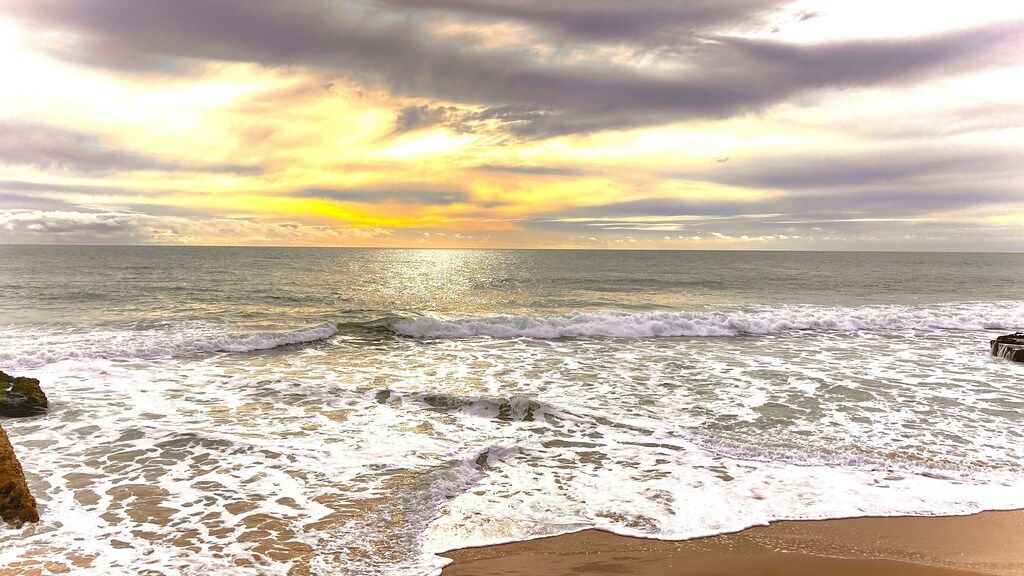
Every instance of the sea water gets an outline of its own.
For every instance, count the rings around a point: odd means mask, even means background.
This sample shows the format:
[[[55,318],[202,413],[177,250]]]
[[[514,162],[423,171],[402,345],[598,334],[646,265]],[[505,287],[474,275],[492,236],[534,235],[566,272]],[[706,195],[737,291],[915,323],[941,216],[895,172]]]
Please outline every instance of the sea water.
[[[917,514],[955,514],[1024,506],[1024,366],[989,356],[988,339],[1024,327],[1024,254],[528,251],[0,246],[0,370],[39,378],[52,403],[46,416],[3,420],[41,507],[42,523],[0,530],[0,566],[67,568],[78,574],[433,574],[446,562],[437,553],[458,547],[526,539],[590,528],[652,538],[681,539],[732,531],[774,520]]]

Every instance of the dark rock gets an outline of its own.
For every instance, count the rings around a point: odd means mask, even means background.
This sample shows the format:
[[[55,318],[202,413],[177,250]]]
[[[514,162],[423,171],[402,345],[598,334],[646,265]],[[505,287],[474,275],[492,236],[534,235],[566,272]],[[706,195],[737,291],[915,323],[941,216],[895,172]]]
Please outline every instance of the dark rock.
[[[14,377],[0,371],[0,416],[15,417],[35,416],[45,413],[48,406],[48,400],[40,386],[39,380],[25,377]]]
[[[29,491],[21,465],[14,453],[13,448],[5,431],[0,427],[0,517],[4,521],[17,524],[25,522],[39,522],[39,516],[35,500]]]
[[[1002,336],[990,341],[992,355],[1002,358],[1017,362],[1024,362],[1024,332],[1019,332]]]

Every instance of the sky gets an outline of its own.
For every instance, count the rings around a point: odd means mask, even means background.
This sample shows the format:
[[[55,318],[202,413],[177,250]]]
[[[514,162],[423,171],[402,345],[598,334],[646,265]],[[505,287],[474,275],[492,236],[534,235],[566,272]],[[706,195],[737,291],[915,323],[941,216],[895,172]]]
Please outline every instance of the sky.
[[[1024,2],[977,1],[567,0],[219,0],[0,0],[0,243],[707,249],[889,250],[1024,250]]]

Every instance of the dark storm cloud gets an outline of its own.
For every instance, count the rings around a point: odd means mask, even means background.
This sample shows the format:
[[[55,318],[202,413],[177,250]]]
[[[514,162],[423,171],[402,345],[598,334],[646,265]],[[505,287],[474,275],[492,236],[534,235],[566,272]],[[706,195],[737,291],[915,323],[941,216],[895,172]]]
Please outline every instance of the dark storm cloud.
[[[402,188],[369,188],[365,189],[351,188],[309,188],[292,192],[291,195],[308,198],[314,198],[334,201],[372,204],[401,203],[432,205],[449,205],[469,201],[469,194],[461,190]]]
[[[458,110],[454,107],[448,106],[438,106],[434,107],[427,105],[422,105],[418,106],[409,106],[399,110],[396,120],[395,131],[397,133],[407,132],[443,124]]]
[[[741,56],[737,59],[755,67],[759,62],[773,71],[786,73],[788,81],[807,86],[824,85],[840,86],[867,85],[899,77],[928,73],[954,72],[979,63],[963,60],[972,56],[989,53],[993,63],[1011,64],[1016,62],[1018,50],[1024,45],[1024,26],[1018,22],[916,38],[888,40],[856,40],[816,45],[796,45],[760,39],[732,37],[722,37],[717,39]]]
[[[0,120],[0,165],[13,166],[32,166],[41,170],[93,173],[150,170],[159,171],[184,171],[251,174],[260,172],[258,167],[237,165],[187,165],[166,161],[145,155],[109,147],[97,136],[55,126],[14,120]]]
[[[616,0],[561,0],[554,2],[547,0],[385,0],[386,4],[396,7],[427,10],[466,17],[499,20],[514,20],[552,30],[567,36],[593,41],[627,41],[640,44],[670,41],[679,37],[680,32],[691,32],[713,25],[746,21],[785,4],[776,0],[693,0],[686,2],[675,0],[638,0],[627,2]]]
[[[316,0],[300,4],[259,1],[148,0],[144,1],[82,0],[72,2],[49,0],[6,0],[3,12],[26,22],[32,29],[68,31],[76,41],[62,56],[100,64],[113,54],[109,64],[123,67],[132,58],[141,67],[170,60],[207,59],[312,67],[383,84],[396,93],[492,107],[507,114],[490,119],[522,137],[539,137],[702,118],[715,118],[755,111],[810,90],[897,84],[1010,62],[1023,46],[1019,22],[916,38],[834,42],[810,46],[716,35],[715,24],[749,21],[765,9],[766,4],[716,3],[642,3],[635,11],[600,2],[596,15],[588,15],[583,2],[568,3],[561,28],[578,30],[599,38],[601,30],[616,30],[616,20],[636,44],[658,15],[679,26],[691,14],[695,32],[680,34],[678,48],[663,55],[662,64],[681,71],[650,74],[634,67],[532,58],[527,52],[485,50],[465,39],[443,40],[429,35],[416,18],[404,18],[400,13]],[[543,5],[480,1],[461,7],[476,10],[537,12]],[[518,18],[529,21],[543,19],[542,11],[534,18],[525,13]],[[659,9],[680,15],[669,19]]]

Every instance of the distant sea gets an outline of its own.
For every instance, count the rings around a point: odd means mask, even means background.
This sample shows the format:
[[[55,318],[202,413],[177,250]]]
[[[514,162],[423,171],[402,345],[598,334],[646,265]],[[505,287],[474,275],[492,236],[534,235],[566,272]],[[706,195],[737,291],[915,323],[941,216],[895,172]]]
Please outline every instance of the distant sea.
[[[75,566],[74,574],[301,574],[430,575],[445,563],[435,553],[454,548],[598,528],[624,534],[672,540],[721,533],[775,520],[906,514],[935,515],[1024,506],[1024,366],[989,356],[988,339],[1024,327],[1024,254],[570,251],[0,246],[0,370],[39,378],[52,403],[47,416],[1,422],[15,443],[41,506],[42,524],[0,531],[0,566],[41,559]]]

